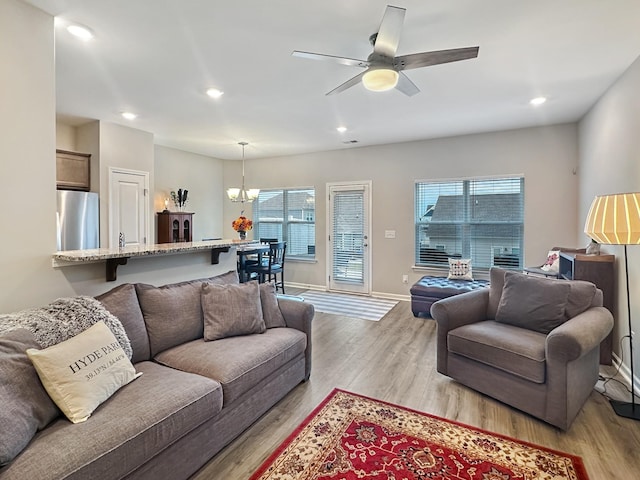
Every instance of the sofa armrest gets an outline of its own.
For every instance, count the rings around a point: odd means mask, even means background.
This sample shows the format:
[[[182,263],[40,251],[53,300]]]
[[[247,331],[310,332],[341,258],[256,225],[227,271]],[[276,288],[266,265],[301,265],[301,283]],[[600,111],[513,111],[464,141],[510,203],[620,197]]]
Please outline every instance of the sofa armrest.
[[[448,376],[448,349],[447,340],[448,332],[460,326],[486,320],[489,297],[489,288],[484,288],[442,299],[436,302],[431,307],[431,316],[437,321],[437,371]]]
[[[578,359],[600,344],[612,329],[614,323],[612,314],[605,307],[592,307],[564,323],[550,332],[546,339],[545,353],[547,358],[566,363]]]
[[[307,344],[305,354],[306,365],[305,370],[305,380],[309,379],[311,368],[312,336],[312,321],[315,313],[314,306],[310,303],[297,300],[278,297],[278,304],[283,315],[287,327],[298,329],[307,335]]]

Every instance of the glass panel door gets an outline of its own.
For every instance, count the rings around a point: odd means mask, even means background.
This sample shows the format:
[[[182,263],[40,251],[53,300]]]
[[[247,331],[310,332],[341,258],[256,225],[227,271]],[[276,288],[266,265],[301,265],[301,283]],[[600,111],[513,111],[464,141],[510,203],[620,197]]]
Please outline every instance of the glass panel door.
[[[359,293],[369,293],[370,262],[369,257],[369,185],[335,185],[330,187],[329,208],[330,221],[329,248],[329,289]]]

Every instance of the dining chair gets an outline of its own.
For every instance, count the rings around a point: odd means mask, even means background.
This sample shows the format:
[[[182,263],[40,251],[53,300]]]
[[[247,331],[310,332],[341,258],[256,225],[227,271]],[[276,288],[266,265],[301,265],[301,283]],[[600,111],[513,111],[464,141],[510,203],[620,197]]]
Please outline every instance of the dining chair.
[[[286,251],[286,242],[276,242],[274,243],[269,243],[270,247],[266,264],[255,264],[247,265],[246,269],[249,274],[254,273],[258,275],[259,281],[261,283],[272,281],[274,281],[276,287],[276,291],[281,288],[282,293],[285,294],[284,283],[284,270]]]

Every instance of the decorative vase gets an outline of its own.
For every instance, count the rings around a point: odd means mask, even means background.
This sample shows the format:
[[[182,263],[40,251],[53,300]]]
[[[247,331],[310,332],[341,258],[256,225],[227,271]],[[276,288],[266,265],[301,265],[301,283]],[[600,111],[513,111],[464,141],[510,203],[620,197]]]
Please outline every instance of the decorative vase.
[[[245,240],[246,238],[246,231],[241,230],[239,231],[238,232],[240,240]]]

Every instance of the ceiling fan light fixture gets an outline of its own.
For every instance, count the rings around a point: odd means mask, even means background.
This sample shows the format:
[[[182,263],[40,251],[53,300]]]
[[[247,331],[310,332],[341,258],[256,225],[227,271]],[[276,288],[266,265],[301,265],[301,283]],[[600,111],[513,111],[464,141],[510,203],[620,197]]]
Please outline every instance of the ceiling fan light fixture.
[[[398,72],[390,68],[386,68],[371,68],[362,76],[362,82],[365,88],[370,91],[379,92],[386,91],[395,88],[398,82],[399,76]]]

